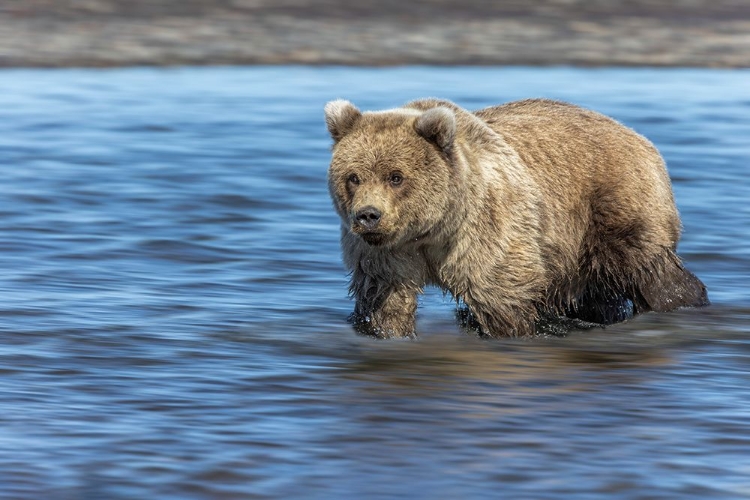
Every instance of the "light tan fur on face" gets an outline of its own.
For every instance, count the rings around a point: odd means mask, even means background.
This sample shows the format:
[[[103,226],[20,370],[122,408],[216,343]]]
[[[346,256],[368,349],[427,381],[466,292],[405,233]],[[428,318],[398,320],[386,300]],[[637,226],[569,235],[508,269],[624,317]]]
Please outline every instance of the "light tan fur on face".
[[[567,104],[544,100],[519,101],[470,113],[447,101],[426,98],[392,110],[362,113],[348,101],[334,101],[325,106],[326,122],[334,142],[328,188],[342,222],[342,246],[345,264],[352,273],[350,290],[357,302],[353,318],[377,336],[413,336],[417,294],[427,285],[437,285],[467,305],[484,335],[530,335],[539,316],[568,314],[586,320],[602,317],[602,323],[616,321],[606,303],[629,300],[639,312],[707,303],[704,286],[682,266],[674,253],[681,229],[666,170],[659,154],[647,140],[605,116]],[[375,209],[380,216],[375,231],[361,223],[362,210]]]

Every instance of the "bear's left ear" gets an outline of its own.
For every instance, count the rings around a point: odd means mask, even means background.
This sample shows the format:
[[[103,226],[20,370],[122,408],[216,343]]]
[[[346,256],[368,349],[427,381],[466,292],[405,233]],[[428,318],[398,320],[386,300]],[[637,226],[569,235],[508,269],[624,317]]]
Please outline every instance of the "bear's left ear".
[[[434,143],[443,151],[449,155],[454,142],[456,131],[456,121],[453,111],[445,107],[435,107],[424,112],[415,122],[414,126],[417,133],[424,138]]]
[[[338,99],[327,103],[324,109],[326,124],[330,134],[336,143],[347,134],[351,130],[362,115],[360,111],[349,101]]]

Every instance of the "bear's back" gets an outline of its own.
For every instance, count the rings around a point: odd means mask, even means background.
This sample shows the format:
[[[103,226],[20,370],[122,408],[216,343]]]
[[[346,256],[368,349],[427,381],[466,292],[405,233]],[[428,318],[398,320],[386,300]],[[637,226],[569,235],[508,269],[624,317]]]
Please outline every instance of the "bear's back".
[[[529,99],[478,110],[475,114],[517,151],[526,165],[540,181],[548,181],[572,175],[576,184],[580,185],[617,174],[638,173],[640,178],[659,178],[661,184],[669,185],[662,159],[656,149],[647,139],[613,119],[599,113],[567,103],[546,99]],[[625,171],[616,170],[624,165],[629,165]]]
[[[543,197],[550,205],[550,213],[582,219],[551,221],[556,222],[589,224],[590,211],[603,211],[621,215],[626,218],[648,214],[652,216],[646,225],[658,227],[660,240],[675,242],[679,236],[679,220],[674,203],[671,185],[663,159],[650,141],[624,125],[599,113],[570,104],[546,99],[529,99],[483,109],[474,113],[513,148],[544,193]]]

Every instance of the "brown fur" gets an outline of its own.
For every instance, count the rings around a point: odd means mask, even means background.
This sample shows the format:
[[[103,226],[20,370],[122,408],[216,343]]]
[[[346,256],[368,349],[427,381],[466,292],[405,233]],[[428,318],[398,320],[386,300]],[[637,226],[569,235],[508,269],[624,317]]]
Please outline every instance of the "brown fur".
[[[681,226],[663,160],[650,141],[605,116],[572,105],[548,100],[519,101],[470,113],[447,101],[424,99],[390,111],[363,113],[346,101],[333,101],[326,106],[326,123],[335,143],[329,174],[329,190],[342,223],[342,246],[345,265],[352,273],[350,291],[356,300],[354,319],[373,334],[384,337],[413,336],[417,297],[426,285],[436,285],[467,305],[484,335],[530,335],[540,317],[562,315],[605,324],[623,320],[622,305],[629,300],[635,313],[707,304],[705,286],[682,265],[675,252]],[[375,230],[366,225],[367,210],[375,210],[379,217]]]

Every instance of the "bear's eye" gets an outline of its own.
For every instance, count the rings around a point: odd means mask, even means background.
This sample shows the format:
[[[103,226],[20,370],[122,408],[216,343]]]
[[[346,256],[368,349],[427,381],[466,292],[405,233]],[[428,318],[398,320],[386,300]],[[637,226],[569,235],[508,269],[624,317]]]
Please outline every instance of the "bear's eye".
[[[399,172],[394,172],[392,173],[391,173],[388,180],[392,186],[398,186],[402,184],[403,180],[403,175]]]
[[[356,174],[352,174],[348,177],[347,181],[352,184],[354,185],[358,185],[360,184],[360,180],[358,176]]]

